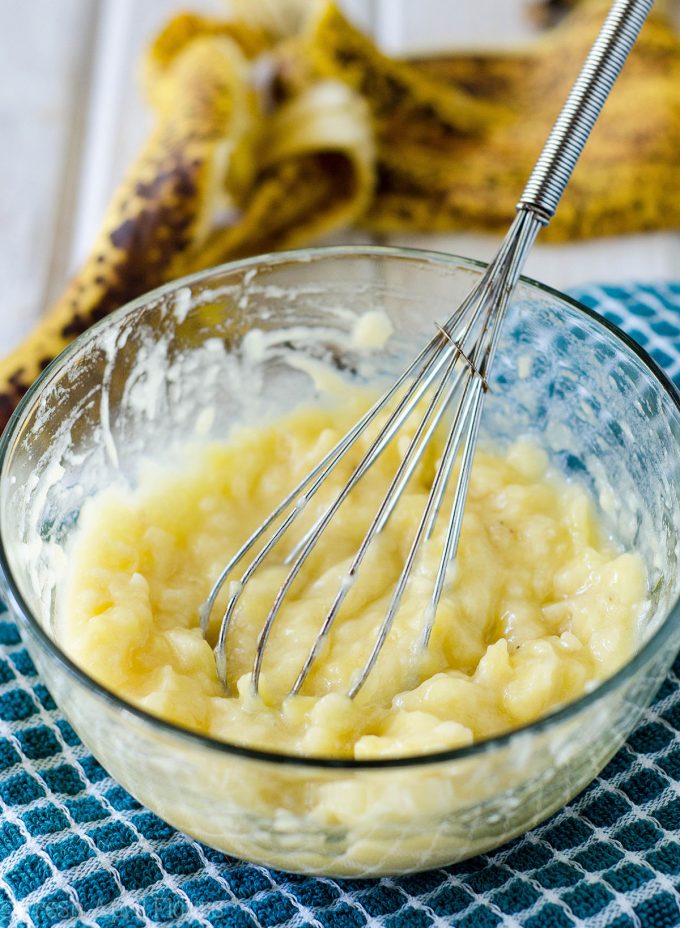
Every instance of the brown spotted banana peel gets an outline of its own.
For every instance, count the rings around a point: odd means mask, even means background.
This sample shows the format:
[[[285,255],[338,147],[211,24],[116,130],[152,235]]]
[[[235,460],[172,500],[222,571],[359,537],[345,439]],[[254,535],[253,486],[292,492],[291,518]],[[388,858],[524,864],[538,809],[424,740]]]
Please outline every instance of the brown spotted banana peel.
[[[609,5],[601,0],[585,0],[556,28],[528,48],[511,54],[463,56],[419,62],[418,66],[437,81],[465,87],[476,96],[504,105],[510,117],[504,125],[490,124],[482,139],[441,139],[437,147],[411,139],[379,146],[380,188],[362,224],[377,233],[471,231],[503,232],[514,213],[517,196],[554,118],[559,101],[566,96],[571,79]],[[553,221],[541,239],[555,242],[680,227],[680,38],[661,7],[653,10],[588,142]]]
[[[365,214],[374,195],[375,175],[374,141],[368,107],[362,98],[341,83],[326,81],[308,87],[282,105],[269,121],[262,138],[257,180],[239,219],[229,227],[215,229],[201,246],[186,257],[185,271],[202,269],[236,257],[305,245],[334,230],[354,224]]]
[[[316,77],[340,80],[367,99],[373,118],[378,141],[393,145],[414,137],[436,147],[441,138],[452,139],[483,136],[492,125],[504,125],[510,116],[507,107],[482,98],[476,98],[459,85],[435,80],[423,70],[406,61],[396,60],[381,53],[373,41],[352,25],[333,2],[320,2],[313,7],[314,12],[307,20],[300,48],[310,73]]]
[[[464,55],[404,62],[391,60],[345,18],[334,3],[315,2],[301,34],[277,46],[281,85],[288,93],[328,76],[342,81],[366,97],[372,115],[376,140],[379,182],[370,208],[360,224],[377,234],[460,231],[503,232],[512,217],[517,198],[572,78],[605,14],[609,0],[582,0],[561,24],[527,47],[510,53]],[[590,139],[555,218],[544,234],[544,241],[559,241],[679,227],[680,219],[680,39],[662,2],[655,7]]]
[[[356,222],[366,211],[373,195],[375,175],[373,133],[366,102],[344,84],[320,81],[288,100],[264,123],[255,104],[247,61],[232,40],[204,19],[193,19],[166,29],[163,42],[153,44],[145,69],[150,96],[158,114],[158,124],[140,157],[113,198],[93,250],[61,298],[31,335],[0,364],[0,425],[4,426],[15,405],[43,367],[90,324],[137,296],[166,281],[240,255],[303,244],[329,231]],[[231,214],[231,221],[221,228],[218,217]]]
[[[395,62],[381,53],[326,0],[231,0],[241,4],[243,19],[236,23],[186,13],[174,18],[153,44],[144,68],[149,95],[159,112],[159,124],[141,158],[114,199],[93,254],[38,331],[0,365],[0,420],[5,417],[42,366],[82,329],[128,299],[170,278],[239,255],[307,243],[325,230],[360,219],[371,229],[386,233],[462,229],[497,231],[506,225],[528,169],[555,114],[552,101],[563,97],[565,84],[601,21],[603,0],[583,0],[561,26],[530,47],[512,54],[459,56],[413,62]],[[550,232],[554,240],[680,226],[680,42],[661,9],[650,18],[586,150]],[[266,121],[253,116],[253,129],[238,139],[232,122],[222,114],[222,138],[200,126],[197,135],[212,171],[182,171],[186,158],[179,121],[163,111],[166,80],[194,46],[205,49],[187,70],[188,87],[174,86],[179,99],[202,99],[201,119],[222,112],[220,91],[210,96],[211,79],[219,89],[221,72],[207,49],[232,37],[248,58],[265,50],[278,65],[278,91],[287,102]],[[219,203],[231,202],[242,211],[231,224],[221,229],[214,221]],[[248,82],[236,81],[223,98],[251,100]],[[170,139],[175,145],[175,160],[164,164],[162,148]],[[346,96],[322,87],[328,79],[344,83]],[[190,81],[204,67],[205,92]],[[374,143],[380,180],[374,189]]]
[[[186,11],[177,14],[169,19],[147,48],[141,63],[141,73],[142,81],[147,97],[152,105],[159,106],[158,96],[162,96],[164,79],[182,52],[198,38],[226,37],[233,40],[248,60],[252,60],[272,47],[272,39],[263,29],[242,19],[226,20]]]
[[[141,154],[114,195],[91,252],[59,300],[20,346],[0,362],[0,424],[3,428],[15,405],[42,369],[79,333],[127,301],[176,276],[183,254],[203,241],[211,230],[213,213],[231,200],[225,179],[232,173],[237,187],[248,186],[247,172],[242,166],[254,162],[241,149],[254,146],[258,116],[250,83],[248,63],[238,46],[228,37],[198,38],[181,53],[168,71],[156,96],[157,123]]]

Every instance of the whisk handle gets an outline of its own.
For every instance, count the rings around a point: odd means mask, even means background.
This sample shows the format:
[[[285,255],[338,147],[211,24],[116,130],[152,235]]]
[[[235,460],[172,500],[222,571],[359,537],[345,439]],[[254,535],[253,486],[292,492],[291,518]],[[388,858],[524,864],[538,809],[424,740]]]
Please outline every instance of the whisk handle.
[[[538,159],[518,204],[518,209],[526,209],[536,213],[544,224],[548,223],[554,212],[593,127],[655,0],[615,0],[597,38],[594,43]]]

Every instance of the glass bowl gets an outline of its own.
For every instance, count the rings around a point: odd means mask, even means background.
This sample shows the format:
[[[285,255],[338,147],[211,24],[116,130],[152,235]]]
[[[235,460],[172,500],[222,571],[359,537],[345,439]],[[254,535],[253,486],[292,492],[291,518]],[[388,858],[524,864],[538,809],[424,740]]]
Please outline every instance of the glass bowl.
[[[66,548],[84,499],[118,479],[134,483],[140,462],[150,456],[171,461],[188,439],[223,437],[234,422],[250,420],[263,410],[282,412],[315,392],[300,357],[321,359],[360,379],[394,374],[445,318],[479,277],[482,265],[446,255],[373,247],[340,247],[266,256],[220,267],[169,285],[131,303],[85,333],[46,370],[26,396],[0,442],[0,559],[6,597],[36,664],[66,716],[94,755],[135,797],[180,830],[230,854],[285,870],[337,876],[377,876],[442,866],[493,848],[540,822],[586,786],[623,742],[668,670],[680,640],[678,529],[680,522],[680,410],[675,389],[645,353],[612,325],[563,295],[524,279],[518,288],[504,328],[483,419],[482,440],[502,445],[523,434],[537,435],[558,468],[588,484],[613,535],[644,558],[649,582],[649,604],[642,618],[638,653],[616,674],[577,701],[524,728],[470,746],[433,755],[364,762],[289,756],[214,741],[153,717],[106,690],[72,662],[55,641],[55,590],[64,570]],[[349,337],[359,315],[379,307],[389,315],[395,331],[381,350],[368,352]]]

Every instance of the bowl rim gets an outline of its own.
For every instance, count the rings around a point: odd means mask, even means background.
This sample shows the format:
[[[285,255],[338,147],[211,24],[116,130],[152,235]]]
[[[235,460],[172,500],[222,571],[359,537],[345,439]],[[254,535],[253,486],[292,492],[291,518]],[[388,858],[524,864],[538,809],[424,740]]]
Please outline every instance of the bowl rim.
[[[534,721],[465,746],[426,754],[389,758],[365,759],[306,756],[245,746],[216,739],[156,716],[129,702],[97,681],[75,663],[48,634],[28,607],[12,575],[2,533],[0,529],[0,576],[7,606],[76,683],[84,686],[111,707],[169,736],[177,737],[191,745],[254,761],[320,769],[387,769],[448,763],[501,749],[525,735],[539,733],[565,722],[606,697],[633,676],[647,660],[661,649],[680,623],[680,595],[675,601],[662,624],[629,661],[590,691]],[[96,322],[71,343],[41,372],[17,406],[0,438],[0,480],[4,481],[7,458],[35,399],[68,362],[90,339],[125,315],[180,289],[209,280],[215,275],[286,263],[301,263],[337,257],[398,258],[478,270],[487,268],[486,262],[435,250],[367,244],[314,247],[269,253],[221,264],[175,280],[145,293]],[[680,415],[680,393],[668,376],[643,348],[614,323],[569,295],[522,274],[519,283],[560,300],[587,317],[633,352],[674,402]]]

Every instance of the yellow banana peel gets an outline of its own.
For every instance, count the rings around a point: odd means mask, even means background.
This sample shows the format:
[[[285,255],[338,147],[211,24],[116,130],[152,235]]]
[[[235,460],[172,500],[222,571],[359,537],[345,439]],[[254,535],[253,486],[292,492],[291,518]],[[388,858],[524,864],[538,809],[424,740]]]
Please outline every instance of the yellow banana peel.
[[[559,25],[529,46],[512,53],[462,55],[407,61],[391,60],[345,18],[332,0],[230,0],[224,18],[184,12],[172,18],[152,43],[143,62],[144,84],[157,121],[147,144],[113,198],[91,253],[60,299],[28,339],[0,363],[0,426],[40,370],[77,334],[118,306],[163,282],[231,258],[310,243],[323,234],[356,223],[376,232],[471,230],[499,232],[507,226],[530,169],[608,6],[605,0],[581,0]],[[663,4],[653,11],[594,131],[546,237],[554,241],[680,226],[680,41]]]
[[[233,40],[223,36],[196,39],[177,57],[156,93],[157,123],[142,152],[114,196],[90,255],[58,301],[24,342],[0,363],[0,421],[1,425],[39,372],[76,336],[94,322],[131,299],[175,276],[185,252],[207,238],[213,213],[231,200],[225,179],[232,175],[232,163],[244,160],[238,149],[254,143],[257,114],[245,57]],[[240,170],[239,185],[245,182]]]
[[[164,86],[164,78],[179,55],[198,38],[223,37],[232,39],[238,46],[246,58],[253,59],[271,47],[271,40],[264,30],[243,20],[226,20],[186,11],[177,14],[170,19],[156,36],[146,51],[141,63],[141,74],[143,86],[152,105],[160,105],[156,94],[161,94]]]
[[[403,147],[392,145],[379,148],[380,185],[363,224],[376,232],[474,230],[498,233],[507,228],[524,183],[608,6],[599,0],[581,3],[560,25],[528,49],[505,55],[478,55],[417,62],[418,67],[440,82],[465,87],[475,96],[491,98],[506,107],[510,120],[491,125],[482,142],[454,140],[437,148],[407,142]],[[591,136],[553,220],[542,236],[543,241],[560,241],[637,232],[652,229],[676,229],[680,224],[680,40],[667,17],[660,9],[651,14]]]
[[[197,270],[240,256],[305,245],[322,235],[357,222],[366,212],[373,196],[375,155],[370,118],[365,101],[343,84],[328,81],[314,84],[284,104],[271,118],[262,139],[257,183],[240,217],[227,228],[214,230],[205,243],[187,257],[186,270]]]

